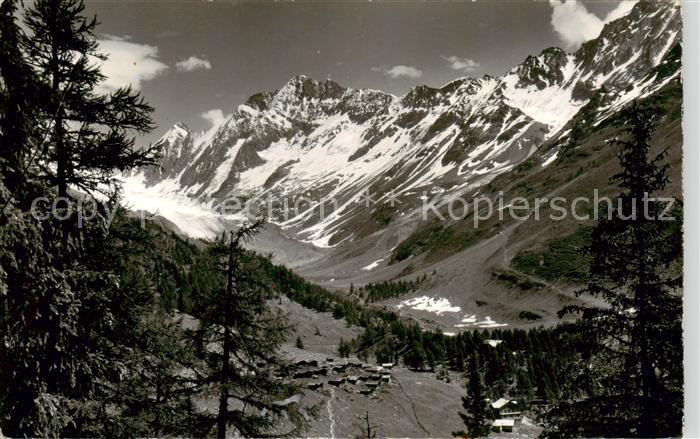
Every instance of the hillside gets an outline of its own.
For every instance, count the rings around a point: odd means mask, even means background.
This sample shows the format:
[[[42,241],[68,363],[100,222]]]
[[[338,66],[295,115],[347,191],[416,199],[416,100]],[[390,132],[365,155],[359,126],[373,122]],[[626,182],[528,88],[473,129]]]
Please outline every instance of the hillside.
[[[569,356],[568,345],[559,341],[551,331],[534,331],[530,333],[490,332],[463,339],[425,332],[417,337],[412,331],[409,339],[424,345],[427,352],[436,349],[444,358],[431,357],[430,364],[415,365],[409,358],[414,348],[398,340],[395,363],[385,368],[378,365],[388,361],[381,352],[388,337],[379,335],[387,322],[393,322],[391,327],[411,332],[415,321],[362,306],[358,301],[349,301],[304,280],[283,267],[263,262],[262,269],[250,273],[271,286],[276,296],[268,301],[269,307],[282,312],[281,316],[293,328],[279,352],[291,368],[278,373],[290,377],[300,392],[287,402],[303,408],[310,422],[306,435],[312,437],[348,437],[360,435],[366,426],[363,416],[369,412],[372,427],[381,437],[448,437],[462,424],[459,415],[464,383],[458,358],[475,348],[490,367],[488,393],[494,400],[505,394],[527,401],[529,421],[534,423],[535,405],[531,406],[533,388],[512,378],[518,369],[533,374],[532,383],[536,382],[534,367],[553,371],[560,367],[556,358]],[[140,264],[156,274],[160,306],[176,309],[175,318],[185,330],[194,330],[201,324],[197,318],[199,296],[207,289],[212,267],[202,266],[198,261],[208,250],[187,242],[168,230],[167,225],[147,222],[152,245],[144,248]],[[217,402],[207,392],[195,395],[195,407],[206,412],[215,413]],[[524,423],[516,429],[517,437],[533,437],[541,431],[540,426]],[[351,344],[351,353],[340,355],[340,347],[343,342]],[[541,353],[555,344],[559,347],[556,355]],[[485,339],[505,340],[497,346],[490,346]],[[556,386],[555,381],[547,385]]]
[[[217,1],[142,5],[66,0],[0,1],[0,291],[0,437],[477,437],[558,439],[564,437],[681,437],[684,426],[684,295],[684,239],[681,6],[678,2],[631,0],[615,5],[560,1],[474,6],[472,2],[417,4],[259,2],[233,5]],[[159,123],[187,120],[192,111],[212,126],[201,133],[178,121],[156,142],[144,146]],[[404,93],[354,88],[297,73],[304,71]],[[556,38],[576,51],[546,47]],[[392,9],[390,15],[362,13],[378,7]],[[576,24],[575,35],[563,32],[562,21]]]
[[[274,224],[251,245],[261,251],[272,251],[277,261],[288,265],[304,276],[334,291],[347,292],[351,286],[432,275],[419,291],[380,304],[453,333],[475,327],[551,325],[557,322],[560,307],[580,300],[573,295],[579,280],[562,273],[549,279],[512,265],[520,253],[563,240],[592,224],[588,221],[515,220],[494,215],[475,226],[473,212],[455,220],[447,215],[455,199],[471,202],[477,196],[497,204],[501,197],[506,207],[513,197],[540,198],[592,196],[595,187],[601,196],[616,194],[608,179],[618,167],[615,153],[605,142],[620,133],[619,112],[636,101],[661,107],[666,114],[657,134],[657,148],[670,148],[671,180],[668,193],[680,195],[681,144],[680,9],[668,2],[639,2],[628,15],[607,24],[599,35],[572,54],[557,48],[548,48],[498,77],[459,78],[440,88],[417,86],[401,97],[374,90],[348,89],[330,80],[317,81],[300,74],[278,90],[256,94],[232,111],[225,121],[201,134],[192,131],[178,122],[159,142],[164,154],[160,168],[143,169],[126,177],[126,199],[141,208],[157,209],[190,236],[209,238],[252,215],[263,214]],[[545,218],[553,211],[545,207],[540,214]]]

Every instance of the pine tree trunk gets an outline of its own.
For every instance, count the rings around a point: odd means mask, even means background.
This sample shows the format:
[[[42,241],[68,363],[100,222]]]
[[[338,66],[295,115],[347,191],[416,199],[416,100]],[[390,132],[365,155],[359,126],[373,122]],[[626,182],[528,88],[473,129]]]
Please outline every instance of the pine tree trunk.
[[[230,332],[228,326],[225,326],[224,330],[223,353],[222,376],[223,381],[220,394],[218,420],[217,419],[218,429],[217,437],[221,439],[226,438],[226,432],[228,413],[228,404],[229,394],[228,383],[230,354]]]
[[[51,65],[52,83],[51,90],[52,96],[55,101],[53,104],[54,118],[54,138],[57,161],[57,175],[58,197],[65,197],[67,193],[65,155],[63,141],[63,121],[61,107],[62,107],[60,85],[59,56],[54,45],[51,55]]]
[[[56,173],[58,197],[67,199],[67,171],[68,163],[67,154],[65,150],[63,125],[64,121],[63,115],[62,102],[63,97],[60,89],[60,83],[59,56],[54,46],[52,50],[52,94],[55,101],[53,106],[54,114],[54,139],[56,155]],[[61,228],[62,232],[62,246],[64,250],[67,249],[69,229],[67,220],[63,220]],[[70,83],[65,86],[70,88]]]
[[[65,148],[64,148],[62,124],[63,124],[63,120],[60,116],[56,119],[55,124],[56,148],[58,153],[57,166],[58,196],[66,204],[66,208],[69,209],[67,187],[67,164]],[[67,252],[68,243],[68,239],[70,231],[70,217],[61,220],[61,226],[62,248]],[[61,214],[61,218],[65,217]]]
[[[655,402],[654,397],[655,379],[653,367],[651,360],[648,327],[650,317],[648,306],[650,287],[647,275],[648,266],[644,258],[646,251],[647,236],[644,229],[638,223],[634,233],[640,256],[637,266],[637,286],[635,290],[635,297],[637,317],[636,322],[636,327],[637,342],[639,346],[639,361],[641,377],[642,397],[641,417],[639,427],[639,436],[647,438],[656,437],[655,420]],[[641,202],[642,193],[638,193],[636,199]],[[637,220],[644,224],[645,219]],[[640,188],[644,186],[640,182]]]
[[[649,336],[647,328],[648,324],[648,310],[647,283],[645,275],[645,264],[640,262],[639,285],[636,291],[638,308],[638,339],[640,352],[639,357],[641,377],[642,393],[642,407],[640,427],[640,436],[648,438],[656,437],[655,428],[655,398],[654,394],[655,382],[655,377],[650,355]]]
[[[57,392],[60,386],[52,372],[52,363],[60,363],[61,359],[56,357],[60,355],[54,348],[59,345],[58,336],[58,330],[61,326],[62,314],[51,312],[51,304],[53,300],[52,292],[41,301],[41,309],[39,318],[47,334],[44,346],[46,353],[41,363],[41,377],[47,381],[46,385],[49,393]],[[63,127],[63,121],[60,98],[59,57],[55,45],[52,49],[52,98],[56,100],[53,107],[54,114],[53,120],[54,142],[57,155],[57,173],[58,197],[65,197],[67,193],[67,186],[65,173]],[[63,252],[67,252],[68,244],[68,236],[67,221],[63,220],[61,224],[61,248]],[[65,255],[57,258],[58,266],[64,268],[69,258]]]
[[[63,135],[62,128],[63,120],[60,116],[56,118],[55,125],[56,123],[55,132],[55,143],[57,151],[57,176],[58,196],[62,198],[67,198],[67,166],[63,142]]]
[[[3,403],[7,394],[7,387],[11,377],[10,365],[7,350],[6,348],[0,349],[0,404]],[[0,294],[0,328],[3,332],[3,335],[0,340],[4,345],[5,340],[3,338],[9,335],[9,316],[8,297],[4,294]],[[2,426],[4,420],[0,420],[0,429]],[[3,438],[2,433],[0,430],[0,438]]]
[[[230,325],[229,311],[233,305],[233,294],[234,244],[233,232],[231,232],[230,239],[227,270],[227,278],[226,295],[227,303],[224,312],[224,330],[222,368],[222,386],[220,395],[218,421],[218,430],[217,437],[221,439],[226,438],[226,431],[228,414],[229,384],[229,374],[231,347],[231,337],[229,325]]]

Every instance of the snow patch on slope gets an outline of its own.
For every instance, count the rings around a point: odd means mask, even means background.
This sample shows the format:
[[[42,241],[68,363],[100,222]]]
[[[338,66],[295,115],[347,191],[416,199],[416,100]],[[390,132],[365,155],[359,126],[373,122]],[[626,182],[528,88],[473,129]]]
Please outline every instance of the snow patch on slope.
[[[451,305],[448,299],[439,297],[434,297],[422,296],[406,300],[397,305],[398,310],[407,307],[408,307],[414,310],[424,311],[434,313],[438,315],[441,315],[445,313],[456,313],[461,311],[460,307]]]
[[[382,259],[377,260],[366,266],[361,269],[365,271],[370,271],[379,266],[379,264],[383,261],[383,257]]]
[[[233,147],[226,153],[224,162],[217,168],[213,178],[210,183],[208,193],[211,194],[217,192],[221,187],[221,186],[230,174],[233,164],[241,147],[245,140],[246,139],[239,139]]]
[[[471,327],[476,328],[493,328],[507,326],[507,324],[503,323],[498,323],[489,316],[485,316],[484,320],[479,321],[477,315],[472,314],[470,315],[465,315],[459,324],[454,325],[455,328],[467,328]]]
[[[576,73],[576,66],[572,55],[568,55],[566,66],[562,68],[563,79],[562,83],[567,85],[563,86],[553,85],[539,90],[534,84],[524,88],[515,87],[519,80],[518,74],[512,73],[503,78],[504,87],[503,92],[507,104],[518,109],[534,120],[548,126],[551,134],[555,133],[565,125],[578,111],[586,103],[574,100],[572,95],[575,83],[572,79]]]

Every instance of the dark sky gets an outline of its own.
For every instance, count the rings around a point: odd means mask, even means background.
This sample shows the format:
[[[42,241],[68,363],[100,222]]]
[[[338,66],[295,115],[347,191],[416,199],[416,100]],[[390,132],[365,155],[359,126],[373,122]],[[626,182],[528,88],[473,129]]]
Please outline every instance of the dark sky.
[[[280,88],[292,76],[302,73],[318,79],[331,78],[344,86],[374,88],[401,95],[416,84],[440,86],[460,76],[500,75],[529,55],[561,43],[551,24],[552,6],[546,1],[383,2],[297,2],[139,1],[105,1],[87,0],[88,12],[96,14],[101,21],[100,32],[125,39],[135,45],[147,45],[157,49],[157,61],[168,66],[155,78],[141,82],[141,91],[156,109],[155,119],[159,127],[149,140],[157,138],[176,121],[182,121],[196,129],[204,129],[210,124],[199,116],[214,108],[229,113],[252,93]],[[207,60],[211,68],[186,71],[176,68],[176,63],[191,56]],[[588,11],[602,17],[616,6],[615,2],[585,3]],[[456,70],[451,65],[449,57],[467,58],[473,61],[471,69]],[[399,65],[414,68],[411,76],[393,77],[387,72]]]

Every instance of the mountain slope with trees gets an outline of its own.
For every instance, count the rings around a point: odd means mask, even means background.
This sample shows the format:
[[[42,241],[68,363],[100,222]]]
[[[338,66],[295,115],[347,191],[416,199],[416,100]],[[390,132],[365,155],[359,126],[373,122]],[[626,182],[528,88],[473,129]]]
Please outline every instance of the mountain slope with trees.
[[[339,342],[338,354],[377,363],[395,363],[397,368],[435,379],[449,377],[447,370],[469,377],[463,417],[469,434],[487,433],[483,403],[508,394],[533,413],[546,402],[546,436],[679,436],[682,418],[681,301],[679,274],[682,233],[680,222],[624,221],[619,215],[589,226],[592,231],[568,240],[553,240],[534,254],[531,246],[520,246],[512,268],[508,257],[500,259],[514,272],[492,280],[523,288],[516,275],[542,276],[544,288],[559,288],[552,282],[566,278],[589,284],[581,293],[603,299],[565,307],[577,318],[550,328],[473,330],[448,335],[437,325],[399,313],[381,303],[441,284],[441,272],[414,274],[416,261],[444,261],[485,241],[499,229],[491,224],[483,236],[460,235],[465,226],[455,223],[437,230],[439,242],[457,246],[430,246],[433,228],[397,247],[398,280],[368,283],[349,291],[330,290],[241,245],[259,225],[246,226],[211,243],[190,242],[121,208],[120,190],[112,175],[154,163],[156,148],[136,149],[132,135],[151,128],[150,108],[136,92],[125,88],[104,96],[94,91],[103,76],[85,58],[96,55],[95,20],[84,16],[84,5],[78,0],[36,0],[26,12],[24,27],[18,25],[18,1],[4,0],[0,8],[0,284],[0,428],[12,437],[228,436],[303,435],[315,415],[280,348],[290,333],[287,319],[270,306],[281,294],[310,310],[328,313],[362,329],[360,336]],[[554,191],[551,179],[571,176],[557,190],[576,192],[613,175],[608,191],[621,192],[627,211],[647,193],[673,194],[679,183],[666,169],[678,161],[679,46],[673,46],[658,62],[659,51],[648,49],[642,67],[631,72],[650,79],[654,92],[641,100],[654,110],[620,107],[620,89],[607,102],[601,88],[596,106],[567,122],[572,138],[553,138],[540,152],[490,182],[489,193],[506,186],[526,195]],[[516,72],[536,86],[562,80],[556,75],[542,75],[541,61],[555,64],[570,56],[551,50],[529,60]],[[296,114],[324,110],[313,105],[297,107],[297,87],[281,93],[257,95],[249,104],[265,108],[274,105]],[[672,27],[675,12],[641,4],[627,20],[606,28],[607,35],[621,35],[623,26],[655,19]],[[587,242],[589,271],[571,273],[548,253],[566,254],[568,244],[581,247]],[[433,104],[439,93],[419,87],[401,103],[417,111]],[[316,96],[345,96],[335,85],[300,82],[302,92]],[[596,39],[575,55],[578,63],[587,63],[611,47]],[[348,102],[356,122],[381,109],[387,99],[377,93],[363,113]],[[435,120],[427,143],[455,121],[447,116]],[[598,73],[623,82],[630,78],[614,69]],[[600,146],[609,133],[620,137],[606,151]],[[624,54],[612,53],[599,64],[615,65]],[[395,121],[410,126],[420,115],[414,112]],[[535,225],[524,223],[514,227],[523,236]],[[566,235],[570,223],[548,238]],[[302,134],[313,127],[294,125]]]

